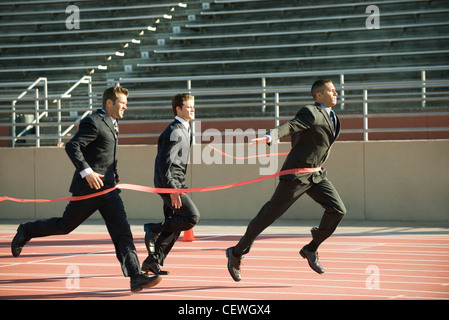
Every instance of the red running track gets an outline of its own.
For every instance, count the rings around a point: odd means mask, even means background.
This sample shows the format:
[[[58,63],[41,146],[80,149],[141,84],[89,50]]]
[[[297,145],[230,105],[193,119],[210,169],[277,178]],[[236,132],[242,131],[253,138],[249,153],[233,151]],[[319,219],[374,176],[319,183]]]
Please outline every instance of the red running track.
[[[412,235],[335,235],[327,240],[320,248],[320,260],[327,273],[320,275],[312,271],[305,260],[299,256],[298,251],[309,240],[308,236],[277,234],[260,235],[251,252],[243,259],[242,282],[235,283],[229,275],[226,266],[225,249],[237,242],[241,235],[194,234],[198,241],[176,243],[163,268],[171,272],[158,286],[135,293],[130,292],[129,279],[123,277],[108,233],[74,233],[67,235],[33,239],[24,249],[20,257],[13,258],[10,251],[10,242],[15,234],[2,232],[0,236],[0,300],[27,299],[61,300],[66,299],[200,300],[212,299],[225,300],[249,299],[266,300],[334,300],[379,300],[399,299],[406,300],[449,299],[449,235],[416,234]],[[141,262],[147,256],[143,240],[143,233],[134,233],[135,241]]]

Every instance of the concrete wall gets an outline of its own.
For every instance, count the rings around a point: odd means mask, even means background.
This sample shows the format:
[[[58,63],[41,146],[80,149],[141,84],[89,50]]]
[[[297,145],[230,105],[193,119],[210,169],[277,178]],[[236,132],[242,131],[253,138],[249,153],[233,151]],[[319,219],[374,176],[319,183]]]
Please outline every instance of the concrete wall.
[[[356,220],[449,221],[449,140],[416,141],[338,142],[333,146],[330,157],[325,164],[329,177],[339,192],[348,210],[347,219]],[[73,173],[73,166],[62,148],[51,147],[47,148],[0,148],[0,196],[33,199],[55,199],[70,196],[68,189]],[[204,220],[250,220],[271,196],[277,184],[277,178],[225,190],[191,194]],[[197,163],[206,156],[212,155],[209,148],[203,145],[196,148],[193,161],[188,170],[188,184],[192,187],[201,187],[219,185],[248,180],[259,177],[259,169],[269,167],[258,159],[241,164],[234,160],[220,157],[222,164],[211,164]],[[157,147],[153,145],[121,146],[119,152],[119,170],[121,182],[148,186],[152,186],[154,162]],[[60,216],[66,205],[66,201],[47,203],[18,203],[4,200],[0,205],[0,220],[17,219],[25,221]],[[162,203],[158,195],[126,190],[122,190],[122,196],[129,219],[162,220]],[[283,215],[284,219],[320,219],[323,209],[305,194]],[[287,142],[279,145],[279,152],[289,152],[290,146]],[[280,169],[285,157],[280,155],[276,172]],[[99,214],[95,213],[92,219],[101,219]]]

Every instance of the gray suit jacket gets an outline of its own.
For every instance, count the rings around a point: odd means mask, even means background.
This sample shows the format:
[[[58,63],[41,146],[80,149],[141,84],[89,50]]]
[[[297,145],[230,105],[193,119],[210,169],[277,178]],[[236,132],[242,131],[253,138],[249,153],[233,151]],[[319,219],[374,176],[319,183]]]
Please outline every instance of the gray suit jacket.
[[[334,135],[334,127],[329,115],[326,111],[320,104],[316,103],[315,105],[308,105],[300,109],[293,119],[280,125],[268,133],[274,139],[291,135],[291,142],[292,148],[287,157],[283,165],[282,170],[301,168],[306,168],[321,167],[327,158],[332,145],[339,135],[340,129],[340,120],[336,115],[336,126]],[[325,177],[325,169],[319,172],[294,175],[285,175],[280,178],[292,180],[298,179],[304,182],[312,176],[313,182],[317,183]]]

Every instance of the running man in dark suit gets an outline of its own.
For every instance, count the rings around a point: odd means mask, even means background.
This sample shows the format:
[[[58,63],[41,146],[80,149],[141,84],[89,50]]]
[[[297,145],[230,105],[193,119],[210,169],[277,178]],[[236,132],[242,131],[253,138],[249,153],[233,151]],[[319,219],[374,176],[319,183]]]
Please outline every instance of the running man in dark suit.
[[[65,150],[75,167],[75,171],[69,191],[75,196],[87,195],[105,190],[114,187],[118,181],[117,166],[118,131],[118,120],[123,118],[127,105],[128,90],[121,87],[112,87],[105,90],[103,94],[103,108],[82,120],[78,131],[66,145]],[[30,222],[20,225],[12,242],[11,247],[13,256],[19,256],[25,244],[32,238],[68,234],[81,224],[96,211],[99,210],[105,222],[115,248],[117,258],[121,265],[122,271],[125,277],[130,277],[131,291],[135,292],[158,284],[162,278],[157,276],[151,277],[141,273],[140,265],[122,200],[119,194],[120,190],[116,189],[106,194],[83,200],[69,202],[62,217]]]
[[[154,185],[158,188],[164,188],[181,189],[186,188],[185,179],[192,141],[192,135],[189,124],[195,115],[194,98],[191,94],[177,94],[172,101],[172,109],[175,119],[162,133],[158,140],[158,152],[155,160],[154,179]],[[145,235],[145,242],[149,255],[142,265],[142,270],[165,276],[169,272],[159,269],[182,231],[190,230],[200,221],[200,213],[188,194],[181,193],[160,194],[163,202],[164,221],[156,224],[150,223],[144,225]]]
[[[271,199],[261,209],[254,219],[250,222],[244,235],[235,247],[227,248],[226,253],[228,260],[228,270],[235,281],[241,281],[241,260],[243,255],[248,253],[257,236],[275,221],[301,196],[306,193],[325,209],[319,226],[311,229],[312,241],[300,250],[300,255],[308,261],[310,267],[316,272],[321,274],[325,272],[319,262],[317,250],[320,244],[334,232],[346,212],[346,209],[337,191],[326,176],[325,168],[317,172],[294,175],[285,175],[280,177],[279,183]],[[291,135],[292,148],[283,165],[282,170],[301,168],[314,168],[321,167],[327,158],[332,145],[338,137],[340,130],[340,121],[331,108],[337,103],[337,93],[331,80],[318,80],[312,85],[311,92],[316,104],[302,107],[293,119],[280,125],[267,133],[266,137],[252,140],[254,144],[277,142],[272,140]]]

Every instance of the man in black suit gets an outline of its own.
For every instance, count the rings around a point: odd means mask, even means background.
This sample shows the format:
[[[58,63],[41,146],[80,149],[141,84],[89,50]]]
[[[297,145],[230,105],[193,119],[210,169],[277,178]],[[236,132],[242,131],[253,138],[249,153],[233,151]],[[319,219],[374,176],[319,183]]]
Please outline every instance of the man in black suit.
[[[154,176],[154,185],[158,188],[164,188],[181,189],[185,188],[185,178],[192,140],[192,135],[189,124],[195,115],[194,98],[191,94],[177,94],[172,101],[172,109],[175,119],[162,133],[158,140],[158,149],[155,161]],[[182,231],[190,230],[199,222],[200,214],[192,200],[186,193],[178,193],[160,194],[163,204],[164,221],[156,224],[150,223],[144,225],[145,235],[145,243],[149,254],[142,266],[142,271],[149,271],[155,274],[164,275],[169,273],[160,269],[165,259]]]
[[[324,270],[319,262],[317,249],[321,243],[333,233],[347,211],[338,193],[326,175],[326,171],[323,167],[322,170],[312,173],[283,175],[271,199],[261,209],[255,218],[250,222],[244,235],[235,247],[230,247],[225,251],[228,258],[228,270],[235,281],[241,281],[241,260],[243,255],[248,253],[254,241],[258,235],[275,221],[305,192],[325,209],[319,227],[311,228],[312,238],[311,242],[300,250],[300,255],[307,260],[310,267],[316,272],[322,274]],[[332,145],[339,135],[340,129],[340,121],[331,108],[337,103],[337,93],[331,80],[318,80],[312,85],[311,92],[316,104],[302,107],[293,119],[269,131],[265,137],[252,140],[254,144],[277,142],[272,140],[291,135],[292,148],[283,165],[282,170],[301,168],[320,168],[327,158]]]
[[[75,167],[75,171],[69,191],[75,196],[87,195],[105,190],[114,187],[118,181],[117,166],[118,128],[117,120],[122,119],[127,106],[128,89],[120,87],[112,87],[105,90],[103,94],[103,108],[82,120],[78,131],[66,145],[65,150]],[[135,292],[155,285],[160,282],[161,278],[157,276],[151,277],[141,273],[140,264],[138,258],[131,231],[120,195],[120,190],[116,189],[113,191],[97,197],[69,202],[62,217],[30,222],[20,225],[12,242],[11,247],[13,256],[19,256],[25,244],[33,238],[54,235],[68,234],[82,223],[98,209],[106,223],[107,228],[114,245],[117,257],[121,265],[122,271],[125,277],[130,277],[131,291]]]

